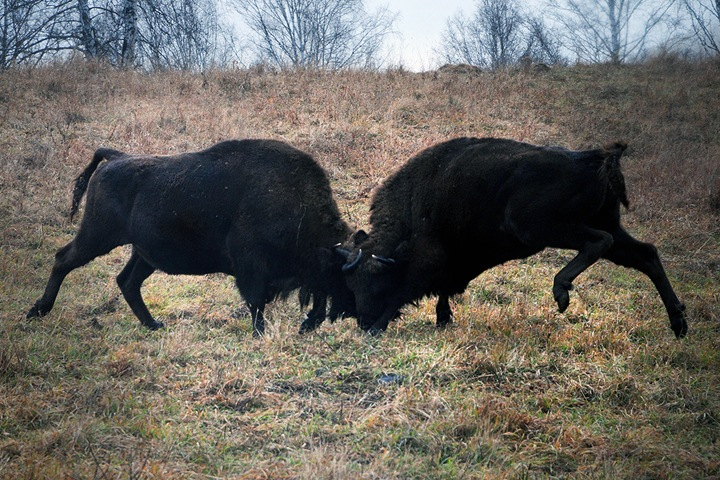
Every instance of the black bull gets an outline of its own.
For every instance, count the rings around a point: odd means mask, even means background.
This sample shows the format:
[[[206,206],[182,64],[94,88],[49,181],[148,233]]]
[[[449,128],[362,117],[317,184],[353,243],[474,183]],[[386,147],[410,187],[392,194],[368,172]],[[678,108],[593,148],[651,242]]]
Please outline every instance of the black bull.
[[[553,294],[561,313],[567,308],[573,280],[600,258],[644,272],[654,283],[666,308],[672,330],[678,338],[684,336],[688,329],[683,306],[675,294],[653,245],[640,242],[629,235],[620,223],[620,204],[628,205],[619,159],[627,146],[619,142],[597,150],[571,151],[555,147],[540,147],[508,140],[460,138],[433,146],[419,153],[385,181],[375,194],[371,205],[370,234],[360,230],[337,251],[345,260],[346,279],[355,296],[359,326],[373,333],[384,331],[403,306],[428,295],[439,295],[436,311],[439,327],[452,319],[449,296],[463,292],[470,281],[484,271],[511,259],[525,258],[547,247],[577,250],[578,254],[554,277]]]
[[[132,255],[117,279],[121,292],[134,313],[147,328],[156,329],[164,325],[152,317],[141,296],[141,284],[157,269],[173,274],[193,274],[222,273],[234,276],[237,287],[251,309],[254,334],[264,332],[263,311],[267,302],[299,288],[301,304],[305,307],[312,296],[313,305],[300,331],[312,330],[326,318],[328,297],[331,301],[330,320],[354,311],[354,300],[343,279],[342,260],[332,253],[332,246],[347,238],[351,231],[340,216],[324,171],[310,156],[282,142],[266,140],[223,141],[203,151],[163,157],[128,155],[111,149],[99,149],[86,169],[76,180],[71,218],[87,188],[85,213],[75,238],[57,252],[53,269],[44,293],[27,314],[28,318],[44,315],[52,309],[62,282],[68,273],[121,245],[132,244]]]

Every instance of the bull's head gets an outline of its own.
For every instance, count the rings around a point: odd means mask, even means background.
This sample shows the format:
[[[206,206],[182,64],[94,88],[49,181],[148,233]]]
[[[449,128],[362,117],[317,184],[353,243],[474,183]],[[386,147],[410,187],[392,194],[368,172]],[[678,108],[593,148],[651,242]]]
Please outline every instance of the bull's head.
[[[342,268],[347,284],[353,292],[355,297],[357,318],[359,326],[364,330],[374,334],[385,330],[389,322],[398,316],[400,308],[404,305],[402,275],[404,270],[406,243],[401,244],[389,255],[382,255],[375,252],[377,248],[372,238],[362,230],[358,230],[346,243],[335,246],[335,253],[346,260]]]

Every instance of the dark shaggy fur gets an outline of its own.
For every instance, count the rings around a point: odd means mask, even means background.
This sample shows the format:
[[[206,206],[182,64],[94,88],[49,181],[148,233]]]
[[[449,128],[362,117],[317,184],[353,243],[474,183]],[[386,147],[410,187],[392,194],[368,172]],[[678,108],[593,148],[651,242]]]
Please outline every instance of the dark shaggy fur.
[[[567,308],[573,280],[601,257],[643,272],[653,281],[666,307],[673,331],[680,338],[688,331],[683,307],[669,283],[654,246],[634,240],[620,225],[620,204],[629,205],[619,161],[627,145],[618,142],[596,150],[572,151],[557,147],[541,147],[504,139],[457,138],[431,147],[419,153],[385,181],[374,196],[371,208],[371,233],[359,231],[337,251],[346,259],[346,278],[355,295],[359,323],[362,328],[375,332],[384,330],[403,306],[428,295],[438,295],[437,324],[444,325],[452,319],[448,296],[462,292],[471,280],[485,270],[509,260],[527,257],[547,247],[578,250],[578,255],[555,276],[553,293],[561,312]]]
[[[324,171],[310,156],[282,142],[266,140],[224,141],[203,151],[172,156],[136,156],[109,149],[98,149],[91,162],[75,182],[70,216],[75,214],[87,188],[85,213],[76,237],[56,254],[55,264],[44,294],[27,313],[28,318],[43,315],[51,310],[63,279],[71,271],[123,244],[133,244],[132,255],[117,280],[124,297],[142,324],[152,329],[162,327],[161,323],[153,319],[141,297],[140,288],[144,280],[157,269],[173,274],[203,274],[219,272],[234,276],[239,290],[251,309],[255,334],[264,331],[263,309],[268,301],[299,288],[304,306],[312,295],[313,306],[301,328],[303,332],[317,327],[326,317],[327,298],[331,297],[330,319],[354,311],[354,299],[344,283],[340,269],[342,261],[332,254],[331,247],[349,236],[350,230],[340,216]]]

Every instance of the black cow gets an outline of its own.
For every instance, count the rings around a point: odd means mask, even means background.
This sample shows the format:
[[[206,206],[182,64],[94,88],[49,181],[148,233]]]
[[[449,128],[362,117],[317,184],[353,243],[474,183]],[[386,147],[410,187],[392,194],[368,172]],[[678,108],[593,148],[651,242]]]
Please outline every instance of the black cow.
[[[238,289],[251,309],[254,335],[264,333],[263,311],[267,302],[299,288],[301,305],[306,307],[312,295],[313,305],[301,327],[301,333],[316,328],[326,317],[327,298],[331,297],[330,320],[354,311],[354,298],[345,284],[341,269],[343,261],[331,252],[333,246],[350,235],[351,231],[339,214],[326,174],[311,156],[282,142],[269,140],[223,141],[203,151],[172,156],[135,156],[109,149],[98,149],[91,162],[75,182],[71,216],[76,213],[79,203],[87,188],[85,213],[75,238],[57,252],[54,267],[44,293],[27,314],[28,318],[44,315],[51,310],[63,280],[69,272],[121,245],[132,244],[132,255],[116,279],[124,297],[142,324],[153,330],[164,326],[152,317],[141,297],[141,284],[157,269],[173,274],[199,275],[218,272],[234,276]]]
[[[335,250],[345,258],[346,281],[355,294],[359,326],[373,333],[383,331],[403,306],[428,295],[440,295],[436,309],[438,327],[447,324],[452,318],[449,296],[463,292],[471,280],[485,270],[509,260],[528,257],[547,247],[578,250],[578,254],[555,276],[553,290],[560,312],[567,310],[573,280],[601,257],[643,272],[653,281],[667,309],[672,329],[678,338],[688,332],[683,303],[678,300],[664,271],[655,246],[637,241],[624,230],[620,222],[620,204],[628,205],[619,159],[627,146],[619,142],[597,150],[571,151],[556,147],[541,147],[504,139],[459,138],[435,145],[419,153],[385,181],[375,194],[371,206],[371,232],[358,231],[342,246]]]

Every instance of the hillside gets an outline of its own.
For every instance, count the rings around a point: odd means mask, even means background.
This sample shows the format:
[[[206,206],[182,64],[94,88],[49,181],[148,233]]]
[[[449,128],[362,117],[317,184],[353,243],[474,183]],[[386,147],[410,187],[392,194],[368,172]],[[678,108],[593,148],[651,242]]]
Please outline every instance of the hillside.
[[[633,66],[590,66],[484,73],[451,69],[437,72],[277,72],[261,69],[149,75],[78,62],[37,69],[0,71],[0,478],[538,478],[720,478],[720,62],[690,63],[664,58]],[[355,227],[366,227],[369,195],[384,178],[417,151],[441,140],[464,135],[501,137],[579,149],[624,139],[630,146],[623,163],[631,205],[622,218],[630,233],[657,246],[674,287],[689,309],[690,334],[679,342],[669,330],[663,305],[647,277],[602,261],[578,278],[567,313],[558,315],[551,293],[552,278],[572,254],[554,250],[492,269],[477,278],[465,294],[454,299],[455,324],[445,332],[434,329],[434,300],[414,306],[379,339],[361,334],[352,319],[324,325],[312,335],[298,336],[300,312],[294,297],[267,308],[268,333],[263,339],[252,339],[249,314],[227,276],[175,277],[155,273],[142,289],[150,310],[168,326],[157,333],[143,329],[122,298],[114,281],[130,251],[121,247],[68,276],[51,315],[27,322],[24,313],[42,292],[58,248],[70,241],[78,225],[68,221],[72,182],[100,145],[137,153],[175,153],[200,149],[225,138],[279,138],[313,154],[328,172],[343,215]]]

